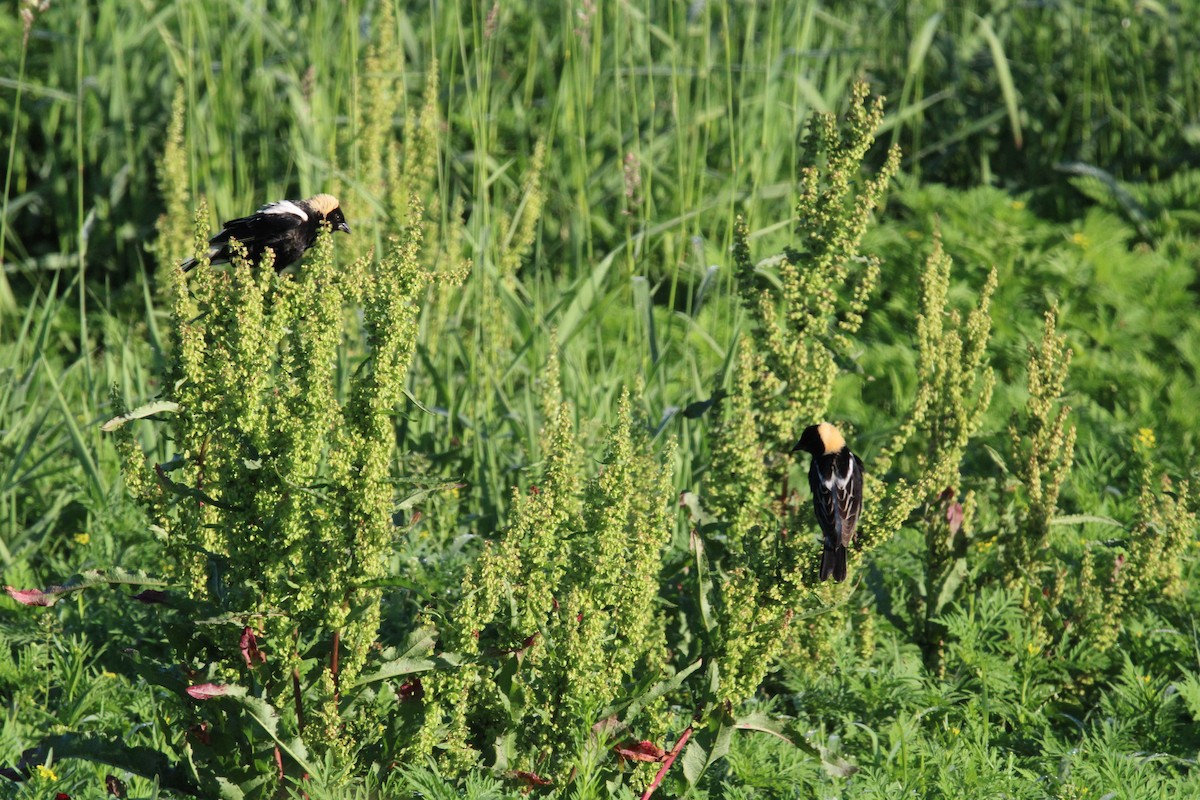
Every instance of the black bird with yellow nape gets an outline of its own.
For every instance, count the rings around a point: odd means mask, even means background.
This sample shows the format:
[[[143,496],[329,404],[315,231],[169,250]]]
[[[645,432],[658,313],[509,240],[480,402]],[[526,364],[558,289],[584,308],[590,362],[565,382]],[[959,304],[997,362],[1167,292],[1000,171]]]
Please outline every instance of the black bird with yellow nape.
[[[232,260],[231,240],[235,240],[246,248],[248,261],[257,266],[268,247],[275,253],[274,267],[278,272],[296,263],[316,241],[322,223],[328,223],[333,231],[351,233],[338,200],[330,194],[318,194],[306,200],[298,201],[284,200],[265,204],[254,214],[225,222],[221,231],[211,238],[206,256],[210,263],[224,263]],[[200,262],[193,257],[180,266],[186,273]]]
[[[812,456],[809,478],[815,512],[822,531],[824,544],[820,572],[820,580],[831,578],[836,582],[844,582],[847,572],[847,548],[852,544],[862,507],[863,467],[861,460],[849,449],[842,434],[831,424],[824,422],[807,427],[792,451],[808,451]]]

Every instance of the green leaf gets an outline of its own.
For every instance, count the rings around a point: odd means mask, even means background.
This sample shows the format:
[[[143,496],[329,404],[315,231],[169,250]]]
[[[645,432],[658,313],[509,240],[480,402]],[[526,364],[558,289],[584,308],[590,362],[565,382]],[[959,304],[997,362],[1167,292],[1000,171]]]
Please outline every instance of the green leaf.
[[[118,429],[130,421],[147,417],[157,413],[178,411],[179,404],[171,401],[159,400],[141,406],[104,422],[99,428],[104,432],[110,432]]]
[[[218,797],[222,800],[244,800],[245,794],[242,788],[223,777],[217,777],[216,781],[218,792]]]
[[[1003,455],[994,448],[985,444],[983,448],[993,462],[1003,473],[1008,474],[1011,472],[1005,460]]]
[[[63,392],[60,384],[49,364],[43,358],[44,373],[47,377],[63,415],[64,422],[74,447],[75,455],[82,465],[87,476],[94,495],[99,498],[107,497],[107,488],[91,452],[84,439],[73,412]]]
[[[722,719],[712,739],[709,751],[699,744],[698,738],[693,738],[685,750],[683,756],[684,762],[683,767],[685,777],[690,785],[695,785],[704,772],[713,765],[728,755],[731,746],[733,733],[736,728]]]
[[[223,510],[237,510],[228,504],[218,500],[199,490],[175,481],[167,477],[165,470],[161,465],[156,465],[155,473],[161,485],[170,492],[183,497],[187,497]]]
[[[357,688],[370,684],[418,672],[428,671],[436,666],[436,661],[428,656],[433,653],[436,637],[431,630],[423,629],[415,632],[409,637],[406,650],[399,656],[388,661],[374,672],[361,677],[351,684],[350,688]]]
[[[942,610],[953,598],[958,588],[967,574],[968,570],[966,558],[956,558],[941,585],[934,607],[934,615],[940,614]]]
[[[634,304],[638,315],[646,320],[646,333],[651,365],[657,365],[660,357],[653,312],[654,308],[650,294],[649,281],[643,276],[633,276],[632,281]]]
[[[708,762],[708,756],[706,751],[694,738],[686,747],[681,758],[683,775],[690,786],[695,786],[701,777]]]
[[[47,737],[40,742],[37,749],[40,753],[49,754],[52,750],[54,759],[78,759],[104,764],[126,770],[142,777],[157,781],[159,786],[198,797],[201,792],[182,766],[172,761],[163,753],[148,747],[127,745],[117,737],[94,733],[67,733]],[[38,763],[43,763],[47,758],[43,755]]]
[[[1112,518],[1098,515],[1076,514],[1078,515],[1066,515],[1055,517],[1050,521],[1049,525],[1077,525],[1091,523],[1111,526],[1121,528],[1125,528],[1124,524],[1119,521]]]
[[[102,585],[119,585],[150,586],[166,588],[172,584],[157,578],[153,578],[141,571],[131,572],[119,567],[103,570],[90,570],[74,575],[61,585],[53,585],[43,590],[34,589],[22,590],[6,587],[8,594],[15,600],[25,605],[50,607],[55,604],[63,595]]]
[[[631,721],[637,717],[645,707],[661,697],[675,691],[687,678],[698,670],[703,665],[704,660],[700,659],[668,678],[654,684],[645,691],[626,704],[623,708],[617,707],[607,709],[598,716],[602,719],[608,718],[619,712],[624,720],[612,729],[613,734],[626,729]]]
[[[608,253],[590,273],[581,277],[573,287],[566,293],[571,299],[557,322],[559,342],[560,346],[565,346],[576,332],[586,315],[596,312],[602,304],[597,302],[598,295],[602,295],[602,290],[609,271],[621,248],[617,248]]]
[[[718,730],[706,767],[710,766],[726,756],[730,749],[732,741],[732,736],[735,729],[732,725],[723,722]]]
[[[742,730],[756,731],[769,734],[795,746],[795,742],[782,733],[783,724],[779,721],[760,711],[756,711],[738,719],[734,722],[734,728]]]
[[[408,510],[431,495],[440,492],[451,491],[462,488],[466,485],[458,481],[446,481],[425,487],[418,490],[409,495],[398,503],[395,507],[396,511],[403,510]]]
[[[913,39],[909,47],[906,81],[919,74],[922,70],[923,65],[934,37],[943,17],[943,13],[937,12],[929,17]]]
[[[711,634],[716,629],[716,622],[712,613],[712,596],[715,591],[710,575],[702,537],[693,530],[690,535],[690,544],[695,554],[697,572],[698,598],[702,622],[706,631]]]
[[[267,701],[249,695],[245,687],[226,683],[223,695],[203,701],[205,703],[227,703],[238,706],[278,745],[280,749],[311,777],[319,776],[321,773],[311,761],[303,741],[298,737],[285,739],[279,732],[279,724],[280,718],[277,710]]]
[[[1010,123],[1015,146],[1019,149],[1022,147],[1023,141],[1016,88],[1002,44],[988,18],[980,18],[980,30],[990,49]]]

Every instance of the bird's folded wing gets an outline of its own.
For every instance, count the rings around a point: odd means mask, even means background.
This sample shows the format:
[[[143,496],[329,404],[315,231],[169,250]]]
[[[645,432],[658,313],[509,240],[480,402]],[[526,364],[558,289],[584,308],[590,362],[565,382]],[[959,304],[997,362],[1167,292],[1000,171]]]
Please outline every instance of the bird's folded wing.
[[[225,244],[232,238],[247,244],[281,235],[302,225],[307,218],[291,213],[269,213],[259,212],[249,216],[224,222],[223,230],[209,241],[213,244]]]
[[[809,471],[810,488],[812,493],[815,513],[825,538],[832,541],[836,538],[836,520],[835,497],[825,484],[825,478],[821,472],[815,459]]]

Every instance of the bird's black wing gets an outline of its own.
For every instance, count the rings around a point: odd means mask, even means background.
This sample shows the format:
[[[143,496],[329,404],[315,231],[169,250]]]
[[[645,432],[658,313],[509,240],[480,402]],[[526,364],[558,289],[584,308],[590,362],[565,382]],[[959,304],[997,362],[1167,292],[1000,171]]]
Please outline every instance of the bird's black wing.
[[[821,582],[831,577],[837,582],[845,580],[847,557],[846,548],[839,543],[838,530],[838,516],[839,510],[835,493],[830,488],[830,484],[836,489],[836,479],[833,471],[835,467],[834,459],[827,456],[813,457],[809,475],[815,513],[823,535],[823,547],[819,575]]]
[[[273,211],[261,211],[254,214],[225,222],[222,230],[209,241],[213,245],[227,244],[231,238],[248,245],[264,239],[272,239],[299,227],[306,222],[305,218],[297,214]]]
[[[826,476],[822,474],[820,463],[822,459],[814,456],[809,472],[809,479],[815,513],[825,539],[829,543],[836,543],[836,511],[834,494],[825,485]]]
[[[848,547],[853,540],[862,506],[863,474],[863,466],[861,460],[851,452],[846,451],[847,457],[844,462],[839,458],[836,464],[837,513],[841,521],[840,544]]]
[[[257,254],[269,246],[277,249],[277,243],[290,232],[306,224],[309,220],[308,211],[292,201],[280,201],[262,206],[256,213],[225,222],[222,229],[209,240],[209,248],[205,257],[215,263],[228,262],[231,257],[229,246],[230,240],[234,239],[246,246],[253,260],[257,260]],[[195,267],[198,262],[196,258],[191,258],[181,264],[181,269],[186,272]]]

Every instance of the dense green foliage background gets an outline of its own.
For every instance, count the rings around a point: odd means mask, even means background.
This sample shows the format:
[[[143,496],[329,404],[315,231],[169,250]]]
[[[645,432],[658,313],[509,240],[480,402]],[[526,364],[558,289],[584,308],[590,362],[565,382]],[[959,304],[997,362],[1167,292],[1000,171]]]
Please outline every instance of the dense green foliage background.
[[[881,282],[838,369],[829,412],[870,468],[898,431],[921,390],[917,320],[927,259],[938,235],[953,263],[947,308],[972,309],[995,267],[987,361],[995,372],[995,396],[965,450],[955,494],[970,510],[957,554],[963,564],[934,616],[928,530],[947,510],[928,503],[858,565],[844,592],[808,596],[830,612],[801,617],[760,689],[733,716],[783,736],[738,729],[726,757],[707,768],[694,750],[668,773],[662,797],[1200,797],[1200,673],[1195,508],[1181,484],[1194,479],[1200,416],[1200,170],[1200,8],[1194,3],[813,3],[435,4],[385,9],[380,2],[21,3],[0,21],[0,130],[7,140],[0,243],[0,563],[7,586],[48,587],[84,570],[114,566],[160,574],[169,557],[127,490],[114,440],[98,426],[116,414],[109,390],[134,407],[163,393],[173,338],[168,265],[189,255],[185,221],[204,196],[215,221],[242,215],[266,200],[336,191],[355,233],[334,243],[342,266],[406,230],[379,142],[411,145],[429,85],[438,111],[425,205],[427,266],[450,273],[469,258],[466,281],[436,283],[421,299],[420,331],[395,422],[396,543],[388,559],[380,644],[399,647],[427,619],[461,607],[462,576],[484,570],[483,543],[537,519],[524,500],[565,463],[583,504],[616,503],[601,477],[612,461],[613,426],[632,425],[631,495],[706,497],[720,394],[736,390],[737,344],[756,333],[735,282],[735,218],[744,217],[752,256],[770,285],[775,256],[794,241],[805,125],[814,112],[845,112],[856,77],[888,101],[867,172],[877,172],[891,143],[903,148],[900,170],[861,247],[881,259]],[[171,754],[188,735],[168,698],[129,669],[126,647],[170,660],[156,614],[118,588],[76,592],[47,610],[0,600],[0,766],[23,766],[28,780],[0,787],[9,796],[100,796],[111,771],[141,797],[161,790],[123,767],[21,754],[47,734],[89,730]],[[1026,432],[1028,346],[1042,341],[1044,313],[1055,304],[1072,358],[1062,399],[1077,430],[1075,453],[1048,527],[1048,545],[1016,564],[1007,545],[1031,517],[1027,481],[1010,444],[1010,423]],[[505,765],[490,741],[479,764],[412,755],[399,723],[329,773],[310,795],[509,796],[528,788],[520,751]],[[725,533],[672,503],[655,610],[666,618],[664,669],[686,669],[703,634],[687,625],[704,591],[690,534],[700,528],[720,582]],[[592,719],[559,743],[553,759],[579,767],[577,781],[532,791],[599,796],[643,791],[657,766],[634,766],[587,746]],[[699,708],[699,671],[640,734],[669,750]],[[525,731],[549,700],[531,692],[511,729]],[[139,444],[165,460],[170,446],[152,425],[139,427]],[[183,120],[174,168],[165,160],[176,96]],[[916,475],[915,456],[877,476],[890,485]],[[570,457],[554,455],[558,401]],[[671,467],[669,492],[653,485],[659,464]],[[808,496],[791,500],[806,536]]]

